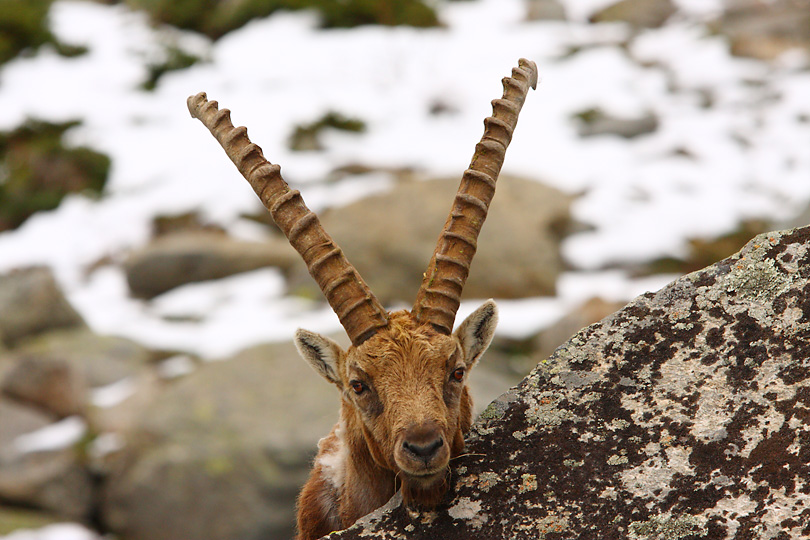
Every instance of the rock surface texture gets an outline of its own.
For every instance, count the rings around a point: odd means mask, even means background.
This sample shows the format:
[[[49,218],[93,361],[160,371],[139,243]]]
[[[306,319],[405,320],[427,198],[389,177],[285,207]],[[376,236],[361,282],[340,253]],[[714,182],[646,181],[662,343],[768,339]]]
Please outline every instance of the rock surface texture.
[[[476,423],[468,440],[467,454],[456,461],[446,502],[435,512],[413,512],[394,502],[361,522],[328,538],[459,538],[472,539],[519,538],[688,539],[799,539],[810,535],[810,227],[757,236],[739,254],[676,281],[658,292],[642,295],[620,311],[577,334],[517,386],[492,403]]]

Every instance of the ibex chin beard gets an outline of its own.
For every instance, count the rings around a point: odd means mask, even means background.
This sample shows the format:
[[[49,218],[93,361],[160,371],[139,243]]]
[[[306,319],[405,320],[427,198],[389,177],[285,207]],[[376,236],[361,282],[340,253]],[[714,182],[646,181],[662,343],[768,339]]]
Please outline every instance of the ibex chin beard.
[[[401,482],[401,490],[404,503],[410,508],[421,510],[431,510],[437,507],[440,503],[449,486],[449,469],[446,465],[442,470],[435,473],[429,476],[410,476],[406,474],[400,474]]]

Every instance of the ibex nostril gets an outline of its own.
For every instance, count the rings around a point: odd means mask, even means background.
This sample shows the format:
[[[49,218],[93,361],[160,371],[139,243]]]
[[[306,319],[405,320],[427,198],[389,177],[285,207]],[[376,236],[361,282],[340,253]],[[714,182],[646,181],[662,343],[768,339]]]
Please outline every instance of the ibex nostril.
[[[441,437],[428,444],[423,445],[421,444],[414,444],[407,441],[403,441],[403,446],[407,451],[420,458],[426,459],[434,456],[444,443],[443,439]]]

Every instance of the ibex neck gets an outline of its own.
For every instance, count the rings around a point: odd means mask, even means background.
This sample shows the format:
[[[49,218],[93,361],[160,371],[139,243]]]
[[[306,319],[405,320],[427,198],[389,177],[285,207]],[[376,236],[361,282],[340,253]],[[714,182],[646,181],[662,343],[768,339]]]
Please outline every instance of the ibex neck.
[[[339,430],[342,444],[347,451],[341,453],[345,462],[341,501],[341,518],[345,524],[349,524],[382,506],[393,496],[396,490],[396,477],[394,472],[382,467],[375,462],[363,432],[362,420],[357,416],[357,411],[343,403],[341,410],[341,425],[344,429]]]

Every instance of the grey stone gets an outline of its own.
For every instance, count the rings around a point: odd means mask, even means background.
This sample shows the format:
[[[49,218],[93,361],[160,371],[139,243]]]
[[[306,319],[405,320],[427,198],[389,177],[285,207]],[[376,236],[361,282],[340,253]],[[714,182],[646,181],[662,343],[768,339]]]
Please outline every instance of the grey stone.
[[[636,118],[624,118],[611,115],[599,110],[589,110],[577,115],[578,123],[578,134],[582,137],[589,137],[603,135],[616,135],[628,139],[654,132],[658,129],[658,119],[654,114],[648,113]]]
[[[56,365],[64,364],[70,367],[83,382],[82,386],[86,388],[100,387],[109,385],[136,374],[152,361],[153,353],[141,345],[128,339],[114,336],[99,336],[86,328],[76,330],[63,330],[47,333],[27,341],[7,356],[12,361],[26,359],[42,363],[52,362]]]
[[[83,379],[63,359],[22,355],[9,361],[10,368],[6,374],[0,377],[0,392],[18,400],[40,407],[61,417],[82,413],[84,407],[84,401],[86,390]]]
[[[528,0],[526,8],[526,16],[527,20],[567,20],[565,8],[558,0]]]
[[[54,421],[52,417],[4,398],[0,397],[0,489],[0,500],[28,507],[43,509],[64,519],[81,520],[89,518],[93,502],[91,479],[80,460],[77,451],[72,447],[38,451],[23,451],[15,444],[19,437],[46,427]]]
[[[178,286],[189,283],[217,279],[264,267],[273,266],[286,269],[297,260],[297,255],[284,239],[272,237],[265,242],[247,242],[234,240],[223,234],[209,231],[183,231],[160,236],[147,246],[131,254],[124,265],[128,284],[133,295],[142,298],[151,298]]]
[[[53,329],[86,326],[83,320],[67,301],[49,269],[44,267],[34,267],[16,270],[0,276],[0,340],[10,346],[29,336]]]
[[[622,0],[599,11],[590,17],[590,21],[595,23],[606,22],[625,22],[636,28],[657,28],[663,25],[669,17],[676,12],[676,7],[672,0]]]
[[[107,461],[108,475],[103,488],[102,515],[108,527],[126,540],[194,538],[204,540],[287,538],[293,535],[295,496],[307,477],[318,439],[326,435],[338,418],[339,393],[300,359],[292,343],[257,346],[224,361],[203,364],[195,372],[171,382],[142,412],[128,433],[122,434],[127,445]]]
[[[471,539],[622,538],[807,539],[810,508],[807,481],[810,476],[810,290],[810,227],[757,236],[735,255],[701,271],[683,277],[658,292],[644,294],[618,312],[580,332],[534,369],[522,382],[487,408],[473,427],[466,449],[468,455],[453,462],[451,489],[442,505],[433,512],[409,510],[394,501],[386,511],[329,538],[466,538]]]
[[[798,48],[810,51],[810,0],[777,0],[765,2],[758,0],[726,0],[723,14],[715,26],[717,30],[728,38],[733,54],[767,60],[773,59],[789,49]]]
[[[458,188],[458,179],[400,182],[393,190],[326,212],[321,218],[324,227],[340,246],[378,298],[385,304],[413,302]],[[571,197],[537,182],[502,175],[498,182],[497,192],[478,240],[478,247],[464,291],[464,298],[518,298],[553,294],[557,278],[563,267],[559,251],[559,232],[569,226]],[[290,287],[295,292],[313,297],[322,296],[302,264],[290,278]]]
[[[100,431],[116,431],[125,428],[131,418],[137,411],[144,400],[154,397],[154,375],[149,369],[154,354],[144,347],[128,339],[111,336],[100,336],[87,329],[51,331],[28,340],[13,351],[0,358],[0,393],[60,417],[78,414],[85,416],[93,429]],[[94,404],[95,391],[112,385],[128,385],[135,397],[120,407],[111,407],[104,403]]]

